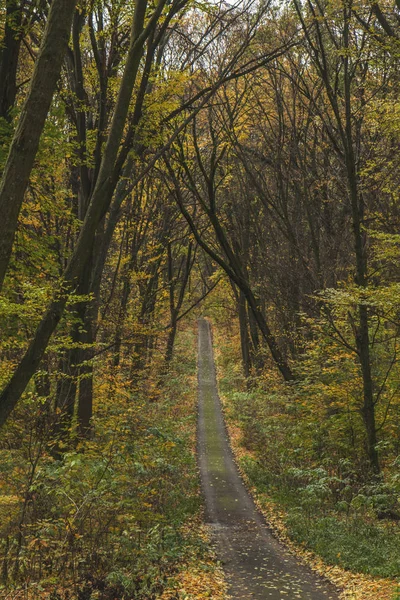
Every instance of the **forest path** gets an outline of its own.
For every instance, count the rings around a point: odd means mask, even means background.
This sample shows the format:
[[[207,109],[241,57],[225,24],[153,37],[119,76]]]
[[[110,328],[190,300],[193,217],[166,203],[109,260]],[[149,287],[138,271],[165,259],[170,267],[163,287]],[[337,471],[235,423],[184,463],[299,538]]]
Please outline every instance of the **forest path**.
[[[257,510],[242,481],[232,455],[223,418],[217,387],[210,326],[206,319],[199,319],[198,358],[199,404],[198,453],[203,492],[206,500],[206,517],[212,531],[212,536],[218,558],[221,562],[229,585],[229,597],[244,600],[256,599],[277,600],[338,600],[338,593],[330,584],[298,561],[274,538]]]

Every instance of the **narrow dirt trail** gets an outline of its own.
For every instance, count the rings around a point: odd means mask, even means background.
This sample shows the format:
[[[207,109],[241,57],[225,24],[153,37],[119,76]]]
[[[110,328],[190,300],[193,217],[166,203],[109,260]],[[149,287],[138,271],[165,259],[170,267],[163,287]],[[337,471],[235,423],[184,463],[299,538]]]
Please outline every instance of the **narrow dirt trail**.
[[[205,319],[199,319],[198,364],[199,396],[198,450],[203,492],[205,496],[207,521],[210,525],[218,559],[221,561],[230,587],[229,594],[231,598],[245,600],[256,599],[277,600],[338,600],[338,592],[328,583],[299,562],[273,537],[249,495],[240,477],[230,449],[217,390],[210,326]]]

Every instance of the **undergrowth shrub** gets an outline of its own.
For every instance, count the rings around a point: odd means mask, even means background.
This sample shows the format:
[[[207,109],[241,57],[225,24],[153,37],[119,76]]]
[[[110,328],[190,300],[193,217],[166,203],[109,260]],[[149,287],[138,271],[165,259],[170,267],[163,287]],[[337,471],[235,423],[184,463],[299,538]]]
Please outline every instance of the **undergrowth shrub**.
[[[366,460],[364,445],[364,427],[358,405],[358,383],[353,361],[344,356],[337,365],[333,359],[323,366],[319,363],[321,350],[314,349],[312,354],[303,360],[301,384],[284,385],[270,370],[252,379],[249,386],[239,379],[240,363],[236,338],[227,336],[224,330],[224,336],[218,336],[220,383],[220,392],[224,399],[227,418],[238,425],[240,430],[240,443],[247,451],[241,456],[241,466],[252,484],[265,499],[271,499],[284,509],[288,531],[293,539],[316,552],[328,562],[359,572],[386,577],[400,576],[400,490],[399,459],[394,448],[384,444],[384,431],[381,432],[380,454],[384,469],[381,476],[371,477]],[[384,413],[377,411],[377,417],[386,425]]]
[[[119,375],[112,381],[113,393],[106,378],[99,378],[95,396],[98,405],[91,439],[73,444],[54,439],[50,427],[42,429],[42,408],[29,396],[0,440],[0,532],[2,540],[0,565],[3,590],[31,589],[31,597],[43,598],[50,589],[52,599],[64,598],[66,588],[71,599],[149,599],[158,597],[180,565],[192,557],[204,555],[206,548],[194,524],[200,503],[194,448],[196,393],[193,385],[195,340],[189,330],[183,337],[171,373],[159,388],[157,398],[148,399],[145,385],[135,389]]]

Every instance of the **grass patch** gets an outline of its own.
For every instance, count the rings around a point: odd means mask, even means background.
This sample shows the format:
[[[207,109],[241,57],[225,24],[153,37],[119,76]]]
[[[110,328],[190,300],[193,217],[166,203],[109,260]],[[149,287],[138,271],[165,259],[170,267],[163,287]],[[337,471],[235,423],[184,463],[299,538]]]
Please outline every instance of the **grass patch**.
[[[400,555],[399,551],[400,539],[398,533],[389,531],[387,527],[381,526],[375,523],[369,523],[361,518],[353,517],[347,520],[342,520],[336,515],[312,519],[304,519],[304,514],[302,510],[295,511],[291,510],[288,514],[286,523],[287,523],[289,535],[296,541],[306,545],[324,559],[328,564],[337,564],[343,568],[356,572],[383,577],[397,577],[400,572]]]
[[[257,452],[254,457],[244,456],[240,461],[242,469],[259,495],[264,495],[270,498],[284,510],[286,527],[290,538],[319,555],[327,564],[336,565],[347,570],[380,577],[398,577],[400,573],[400,533],[398,524],[394,522],[380,521],[373,517],[368,509],[368,497],[359,494],[353,498],[362,497],[367,507],[361,506],[359,514],[351,508],[351,503],[339,499],[333,499],[325,469],[315,470],[321,477],[311,482],[305,477],[310,474],[303,470],[297,469],[297,475],[303,476],[303,481],[296,480],[290,468],[280,476],[270,471],[267,465],[257,459]],[[374,500],[373,496],[369,498],[371,506]]]

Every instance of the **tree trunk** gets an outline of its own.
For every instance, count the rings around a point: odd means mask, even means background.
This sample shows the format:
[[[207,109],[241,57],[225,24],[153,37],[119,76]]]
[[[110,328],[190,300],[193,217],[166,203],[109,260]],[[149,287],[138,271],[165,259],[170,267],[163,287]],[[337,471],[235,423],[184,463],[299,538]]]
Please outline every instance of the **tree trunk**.
[[[365,240],[366,234],[363,229],[364,209],[364,200],[359,188],[356,152],[354,146],[353,132],[352,95],[351,85],[352,77],[349,64],[349,54],[344,55],[345,120],[344,141],[345,159],[347,174],[347,182],[350,200],[352,215],[356,263],[355,283],[362,289],[366,289],[368,284],[367,257]],[[380,470],[378,453],[376,448],[377,438],[375,414],[374,387],[371,364],[368,308],[363,302],[362,296],[358,308],[358,324],[356,340],[361,369],[363,384],[363,401],[362,414],[366,428],[367,448],[368,457],[372,471],[377,474]],[[349,48],[349,28],[350,8],[346,7],[345,12],[344,35],[344,47]]]
[[[215,232],[218,243],[228,260],[226,260],[215,252],[213,248],[208,245],[200,234],[192,217],[186,208],[179,184],[173,171],[170,164],[166,161],[167,167],[175,186],[177,203],[191,230],[199,246],[218,264],[223,268],[226,273],[242,292],[245,298],[257,324],[270,350],[273,360],[281,373],[285,381],[290,382],[295,380],[295,376],[290,367],[286,359],[282,353],[263,313],[260,309],[258,301],[252,290],[250,285],[245,276],[240,262],[240,258],[233,253],[228,241],[215,213],[208,212],[208,216]]]
[[[100,292],[100,278],[93,279],[95,272],[94,265],[95,267],[94,257],[97,253],[97,249],[101,244],[101,232],[98,230],[97,240],[94,249],[86,266],[82,278],[82,282],[81,293],[85,295],[91,294],[91,299],[83,303],[82,310],[82,327],[80,337],[80,341],[83,347],[79,351],[79,377],[78,400],[77,414],[78,430],[79,434],[86,437],[90,434],[91,428],[91,421],[93,410],[93,368],[94,346],[96,342],[96,326],[98,319],[98,311]]]
[[[172,320],[168,336],[166,348],[165,358],[165,362],[168,364],[171,362],[173,355],[174,346],[177,332],[177,320],[175,316]]]
[[[122,335],[123,329],[130,292],[131,287],[129,277],[129,271],[123,275],[123,285],[122,294],[119,312],[118,319],[116,327],[114,347],[113,358],[113,366],[118,367],[120,363],[121,357]]]
[[[361,410],[366,429],[367,447],[367,453],[371,468],[374,473],[380,473],[378,453],[376,449],[377,439],[375,413],[374,388],[371,364],[368,308],[361,300],[358,309],[358,325],[356,335],[356,342],[360,363],[363,385],[363,405]],[[348,181],[352,210],[356,263],[355,283],[362,288],[367,288],[367,260],[365,248],[365,235],[362,230],[363,211],[363,200],[358,192],[357,177],[352,150],[348,149]]]
[[[67,47],[76,0],[53,0],[50,9],[47,23],[40,51],[36,61],[29,91],[20,116],[12,142],[0,185],[0,290],[1,290],[10,258],[19,215],[25,193],[38,148],[41,135],[60,73],[62,63]]]
[[[246,305],[246,300],[243,293],[244,292],[240,292],[238,300],[238,310],[240,331],[241,349],[243,369],[245,377],[249,378],[251,371],[250,342],[248,327],[248,323]]]
[[[144,29],[144,21],[147,4],[146,0],[139,0],[136,4],[132,27],[130,47],[110,131],[104,152],[101,168],[85,219],[71,259],[63,275],[63,283],[59,291],[55,296],[38,327],[26,352],[0,396],[0,427],[5,423],[39,365],[51,337],[61,318],[68,298],[82,272],[91,253],[97,228],[111,201],[115,185],[114,168],[129,108],[131,97],[145,42],[149,31]],[[160,0],[152,19],[159,16],[164,4]],[[151,20],[154,25],[157,20]]]
[[[81,341],[89,347],[81,350],[80,354],[79,381],[78,402],[77,413],[78,431],[81,436],[86,437],[90,434],[91,428],[91,420],[93,412],[93,366],[92,362],[94,353],[95,335],[95,325],[97,318],[97,311],[93,306],[88,306],[86,312],[86,318],[84,324],[85,331],[81,336]]]
[[[362,414],[366,429],[367,445],[367,452],[372,471],[377,474],[380,472],[379,458],[376,446],[377,440],[374,395],[369,346],[368,315],[366,306],[359,305],[359,333],[357,341],[359,350],[363,384],[363,394],[364,398],[362,410]]]
[[[249,328],[251,343],[251,347],[250,351],[252,364],[258,373],[261,371],[264,365],[264,362],[260,352],[261,348],[259,333],[257,323],[254,317],[254,315],[251,309],[250,310],[247,304],[246,305],[247,312],[248,318]]]
[[[276,340],[259,305],[259,303],[252,290],[244,274],[244,270],[240,262],[240,257],[234,254],[230,246],[220,222],[215,214],[209,214],[210,220],[216,234],[217,239],[228,259],[231,272],[235,275],[236,283],[245,297],[250,308],[270,350],[272,356],[285,381],[293,381],[295,377],[286,359],[282,353]]]
[[[73,348],[66,351],[64,355],[59,362],[59,366],[61,374],[57,382],[55,404],[56,410],[60,411],[61,417],[61,428],[70,427],[74,413],[77,384],[77,377],[78,373],[77,369],[78,355],[77,349]]]
[[[22,11],[17,0],[11,0],[7,3],[4,36],[2,42],[2,48],[0,62],[0,118],[11,121],[10,109],[14,106],[17,90],[16,82],[19,53],[22,37],[21,27],[22,23]]]

